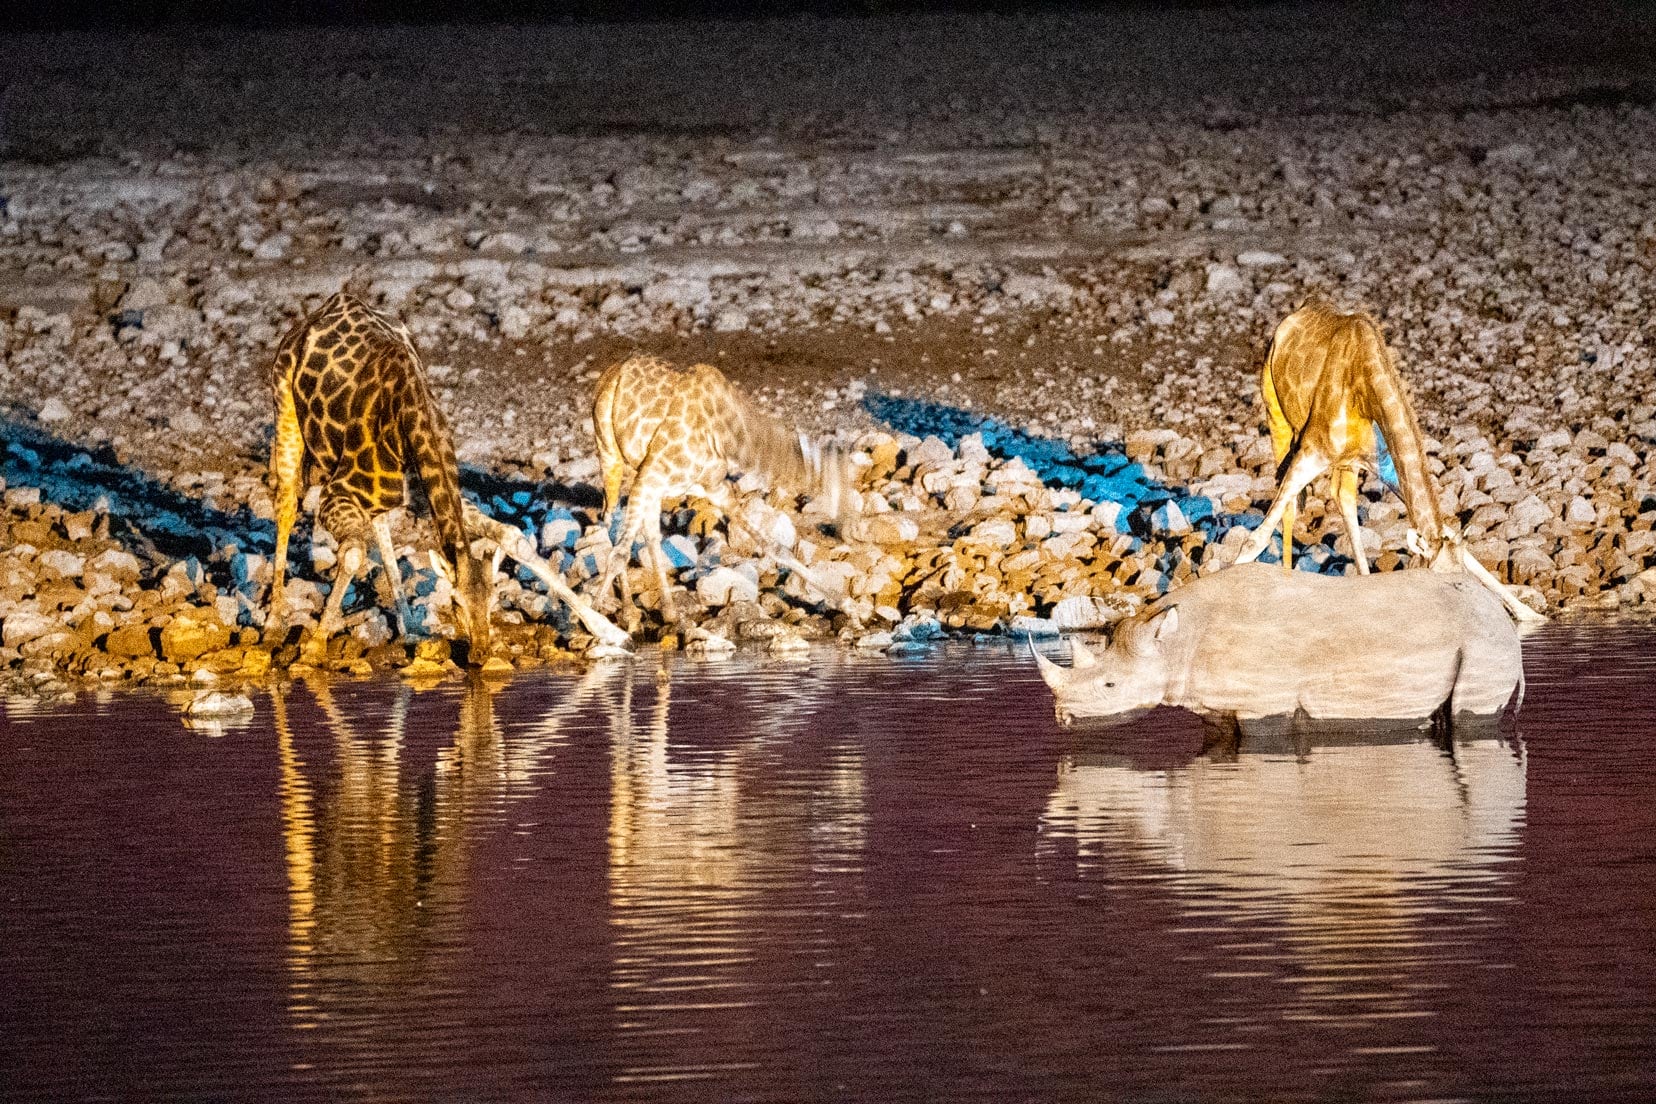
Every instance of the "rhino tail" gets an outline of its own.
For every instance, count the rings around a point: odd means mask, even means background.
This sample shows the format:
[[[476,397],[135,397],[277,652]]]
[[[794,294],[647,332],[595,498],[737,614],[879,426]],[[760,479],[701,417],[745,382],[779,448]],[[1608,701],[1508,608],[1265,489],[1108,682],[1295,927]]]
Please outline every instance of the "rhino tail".
[[[1455,697],[1464,664],[1464,648],[1457,647],[1453,671],[1447,695],[1434,712],[1432,720],[1433,731],[1440,733],[1447,740],[1453,733],[1455,713]]]

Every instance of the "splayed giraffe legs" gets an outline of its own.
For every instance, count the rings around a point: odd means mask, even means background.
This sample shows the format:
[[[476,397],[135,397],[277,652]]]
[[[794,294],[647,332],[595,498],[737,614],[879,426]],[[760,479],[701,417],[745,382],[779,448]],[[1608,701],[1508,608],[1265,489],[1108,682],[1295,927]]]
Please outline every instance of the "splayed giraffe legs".
[[[470,536],[484,539],[494,544],[496,549],[494,564],[497,569],[502,556],[508,557],[529,570],[544,584],[552,595],[567,605],[586,629],[602,643],[617,647],[625,647],[631,639],[570,588],[560,575],[538,553],[527,537],[518,529],[488,517],[467,501],[463,506],[466,531]]]

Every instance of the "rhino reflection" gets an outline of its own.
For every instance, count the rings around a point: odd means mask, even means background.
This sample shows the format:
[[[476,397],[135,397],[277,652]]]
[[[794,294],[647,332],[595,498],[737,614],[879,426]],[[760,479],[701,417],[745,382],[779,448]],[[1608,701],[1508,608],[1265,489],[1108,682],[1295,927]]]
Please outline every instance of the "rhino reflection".
[[[858,896],[867,818],[863,756],[854,739],[837,735],[815,743],[802,730],[814,710],[814,681],[791,677],[771,695],[766,688],[751,688],[736,705],[751,708],[759,730],[710,747],[675,745],[670,738],[671,686],[661,682],[636,726],[631,675],[620,708],[614,715],[609,846],[610,897],[617,934],[614,980],[622,1031],[635,1037],[648,1054],[626,1077],[716,1077],[723,1067],[695,1041],[706,1017],[749,1006],[752,995],[792,971],[809,969],[831,957],[829,933],[795,931],[766,913],[767,902],[815,894],[831,900]],[[725,713],[725,725],[735,729],[743,722]],[[706,718],[690,728],[706,732]]]
[[[453,739],[424,770],[412,767],[404,745],[406,718],[414,690],[399,686],[380,733],[359,733],[324,682],[311,689],[330,738],[328,748],[303,749],[290,720],[290,703],[280,690],[272,698],[281,774],[283,830],[289,895],[292,1010],[298,1026],[315,1026],[319,1020],[382,1009],[391,989],[399,1001],[411,997],[409,985],[427,980],[427,954],[459,930],[466,904],[468,857],[481,820],[497,817],[504,803],[529,792],[531,782],[565,738],[564,723],[589,700],[599,680],[590,673],[569,696],[528,731],[503,742],[490,684],[474,680],[463,692]]]
[[[1100,875],[1122,851],[1177,873],[1172,880],[1195,920],[1213,922],[1215,935],[1247,939],[1281,937],[1302,1004],[1289,1017],[1321,1020],[1407,1013],[1408,994],[1431,983],[1403,976],[1422,948],[1466,938],[1468,926],[1489,921],[1479,899],[1499,893],[1500,865],[1510,857],[1525,810],[1525,764],[1522,750],[1492,738],[1440,746],[1415,734],[1369,734],[1297,747],[1212,747],[1185,768],[1163,771],[1138,770],[1120,756],[1075,753],[1063,761],[1043,819],[1044,849],[1055,852],[1064,837],[1073,837],[1081,876]],[[1262,971],[1274,970],[1272,953],[1262,949],[1255,957]]]

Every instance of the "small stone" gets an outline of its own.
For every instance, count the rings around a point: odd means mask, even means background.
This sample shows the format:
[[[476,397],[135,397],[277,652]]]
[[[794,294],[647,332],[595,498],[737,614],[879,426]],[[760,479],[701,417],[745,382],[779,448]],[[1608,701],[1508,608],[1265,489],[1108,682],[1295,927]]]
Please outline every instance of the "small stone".
[[[714,319],[713,328],[716,332],[739,332],[747,329],[749,325],[748,315],[741,311],[733,308],[728,308],[719,312]]]
[[[168,428],[177,434],[194,435],[202,433],[206,428],[204,422],[193,410],[185,409],[170,416],[168,420]]]
[[[969,531],[968,539],[975,542],[997,548],[1008,548],[1017,540],[1016,524],[1008,518],[991,518],[977,524]]]
[[[185,709],[186,714],[192,717],[216,717],[240,715],[250,713],[254,710],[253,702],[244,694],[206,689],[197,692]]]
[[[202,655],[207,652],[223,649],[230,644],[230,631],[217,621],[216,615],[202,610],[187,610],[182,612],[161,630],[161,654],[172,663],[181,663]]]
[[[1045,638],[1060,636],[1060,627],[1056,620],[1025,615],[1020,615],[1013,618],[1008,631],[1015,637],[1031,636]]]
[[[1567,507],[1565,514],[1565,521],[1574,526],[1592,526],[1596,520],[1596,512],[1591,502],[1583,496],[1578,495],[1573,497]]]
[[[1228,265],[1210,264],[1207,269],[1206,284],[1206,293],[1212,297],[1226,297],[1239,294],[1247,290],[1247,283],[1236,269]]]
[[[72,413],[66,405],[58,398],[54,396],[47,399],[36,414],[38,421],[49,424],[65,421],[72,417]]]
[[[126,658],[155,657],[156,652],[149,628],[144,625],[125,625],[112,630],[105,639],[104,650],[111,655]]]
[[[884,545],[894,545],[910,543],[918,538],[920,532],[918,521],[904,513],[883,513],[854,518],[849,527],[852,540]]]
[[[85,557],[62,549],[52,549],[40,554],[38,561],[42,567],[60,578],[79,578],[83,573],[85,565]]]
[[[1157,531],[1175,535],[1191,532],[1192,526],[1176,502],[1168,501],[1153,511],[1152,524]]]

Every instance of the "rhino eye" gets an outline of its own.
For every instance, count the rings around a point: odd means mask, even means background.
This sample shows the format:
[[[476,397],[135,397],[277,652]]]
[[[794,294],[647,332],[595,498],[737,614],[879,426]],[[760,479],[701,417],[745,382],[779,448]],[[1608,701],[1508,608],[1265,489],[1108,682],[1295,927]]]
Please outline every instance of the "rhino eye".
[[[1113,688],[1116,684],[1112,681],[1107,681],[1105,684],[1106,688]]]

